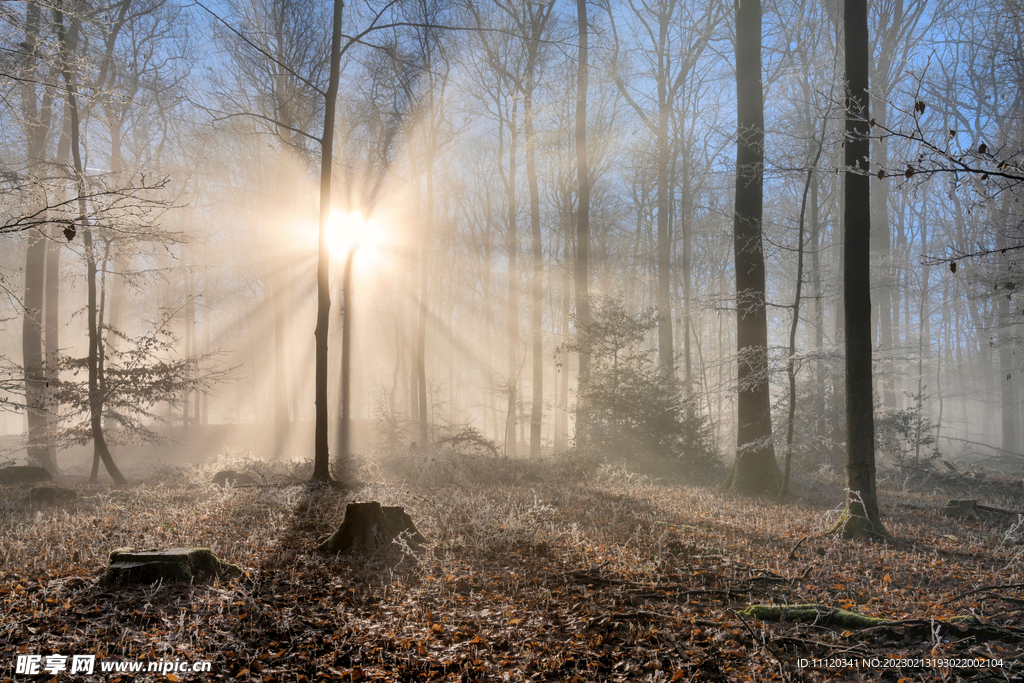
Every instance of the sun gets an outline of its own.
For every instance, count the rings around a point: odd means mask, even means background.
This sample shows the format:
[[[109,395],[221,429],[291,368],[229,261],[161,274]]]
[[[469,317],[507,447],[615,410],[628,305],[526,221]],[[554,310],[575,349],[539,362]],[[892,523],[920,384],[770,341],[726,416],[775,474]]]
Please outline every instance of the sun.
[[[383,230],[379,222],[356,210],[344,210],[336,209],[331,211],[328,221],[326,239],[331,259],[337,263],[343,263],[351,251],[355,249],[356,260],[362,262],[376,258],[383,241]]]

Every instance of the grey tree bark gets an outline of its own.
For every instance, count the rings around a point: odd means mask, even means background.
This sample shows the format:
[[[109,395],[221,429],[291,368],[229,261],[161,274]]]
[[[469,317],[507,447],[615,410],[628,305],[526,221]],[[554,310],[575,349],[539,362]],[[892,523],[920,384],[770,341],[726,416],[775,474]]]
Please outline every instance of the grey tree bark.
[[[883,538],[889,536],[880,518],[876,488],[872,369],[872,347],[870,261],[870,178],[869,174],[870,134],[868,95],[869,42],[867,16],[867,0],[844,0],[845,41],[845,66],[848,85],[845,146],[846,186],[843,290],[845,317],[847,451],[847,492],[846,511],[835,528],[846,538]]]
[[[765,266],[762,243],[764,139],[764,113],[761,54],[761,6],[759,0],[736,0],[737,151],[734,226],[734,247],[737,315],[738,419],[737,450],[733,468],[722,486],[743,494],[778,493],[781,478],[772,443],[767,347],[767,321],[765,305]]]
[[[28,431],[27,456],[55,475],[58,471],[56,462],[51,456],[47,443],[48,427],[43,349],[46,239],[42,231],[32,230],[29,234],[28,248],[26,252],[22,331],[23,370]],[[46,161],[46,143],[52,119],[53,101],[52,88],[41,88],[41,96],[37,98],[37,85],[41,55],[39,44],[42,22],[42,11],[39,2],[31,1],[26,4],[25,36],[19,65],[21,106],[26,147],[26,168],[33,177],[43,172]],[[45,206],[46,198],[40,194],[38,202]]]
[[[589,290],[590,196],[591,192],[587,132],[587,105],[589,81],[589,27],[587,7],[587,0],[576,0],[578,35],[577,78],[575,124],[576,161],[578,201],[576,232],[576,250],[573,275],[574,281],[576,315],[579,320],[586,321],[590,318]],[[578,356],[578,384],[585,384],[589,377],[590,356],[581,352]],[[576,431],[581,430],[581,416],[576,414]],[[563,372],[568,372],[568,368],[563,365]]]

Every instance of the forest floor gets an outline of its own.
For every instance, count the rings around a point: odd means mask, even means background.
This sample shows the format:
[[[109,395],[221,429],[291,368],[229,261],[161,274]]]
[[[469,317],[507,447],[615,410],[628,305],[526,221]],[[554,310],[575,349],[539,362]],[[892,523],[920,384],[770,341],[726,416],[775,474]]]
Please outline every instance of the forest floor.
[[[345,494],[277,484],[253,488],[221,489],[206,483],[217,466],[164,473],[122,490],[76,484],[78,500],[62,505],[30,506],[26,489],[0,488],[0,680],[473,681],[1024,680],[1024,552],[1015,515],[985,511],[979,519],[953,520],[938,514],[947,498],[971,498],[1000,509],[1024,510],[1022,483],[883,476],[879,494],[884,522],[900,543],[844,542],[826,532],[842,510],[842,485],[838,477],[798,476],[792,502],[743,498],[711,488],[659,484],[608,466],[585,476],[568,468],[495,460],[420,459],[403,482],[379,467],[363,475],[374,483]],[[246,571],[241,579],[114,590],[97,583],[112,548],[205,546]],[[318,539],[336,530],[353,499],[404,506],[430,543],[422,550],[396,548],[361,556],[325,556],[312,550]],[[824,614],[812,623],[766,622],[741,613],[751,604],[819,604],[893,621],[866,628],[836,625]],[[96,655],[97,673],[25,676],[14,673],[19,655]],[[211,662],[211,673],[98,673],[100,661]]]

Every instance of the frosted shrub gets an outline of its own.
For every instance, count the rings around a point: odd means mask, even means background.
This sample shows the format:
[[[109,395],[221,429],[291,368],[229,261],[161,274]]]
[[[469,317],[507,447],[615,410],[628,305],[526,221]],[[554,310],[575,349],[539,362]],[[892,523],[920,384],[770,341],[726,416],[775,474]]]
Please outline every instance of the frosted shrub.
[[[1004,534],[1004,542],[1015,544],[1024,544],[1024,514],[1020,514],[1017,521],[1011,525],[1010,529]]]

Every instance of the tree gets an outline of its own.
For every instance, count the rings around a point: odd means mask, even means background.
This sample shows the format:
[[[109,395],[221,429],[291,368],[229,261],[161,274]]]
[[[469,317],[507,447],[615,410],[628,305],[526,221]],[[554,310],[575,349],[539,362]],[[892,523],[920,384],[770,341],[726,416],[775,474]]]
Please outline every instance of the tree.
[[[523,54],[515,51],[514,23],[510,22],[507,29],[491,32],[488,27],[489,15],[485,15],[477,5],[472,2],[468,5],[478,30],[479,42],[485,53],[488,73],[481,74],[482,88],[495,107],[498,124],[498,172],[505,190],[505,248],[507,260],[507,372],[504,382],[507,403],[504,432],[504,450],[506,455],[515,457],[518,453],[516,434],[519,379],[521,368],[518,358],[519,335],[518,264],[519,240],[517,186],[518,154],[520,130],[518,93],[525,64]],[[507,171],[504,165],[506,156],[508,160]],[[506,152],[506,128],[508,139]]]
[[[574,333],[565,346],[568,350],[589,355],[592,361],[591,377],[577,392],[577,409],[587,416],[588,428],[576,434],[574,446],[587,453],[635,461],[655,458],[679,462],[691,476],[707,475],[719,456],[713,446],[708,421],[700,413],[694,400],[685,396],[681,382],[674,377],[665,377],[651,360],[651,351],[642,347],[646,335],[657,326],[657,317],[651,308],[633,316],[627,313],[621,301],[605,297],[594,300],[588,320],[573,319]]]
[[[506,65],[492,59],[492,63],[501,76],[513,85],[523,101],[523,123],[525,143],[526,171],[530,205],[531,247],[533,262],[531,322],[533,367],[532,377],[531,436],[531,456],[540,454],[543,405],[543,339],[542,316],[543,292],[543,251],[540,212],[540,195],[536,165],[535,107],[534,101],[541,64],[543,41],[555,4],[553,0],[525,0],[521,5],[497,3],[522,47],[524,59],[521,70],[515,72]],[[471,5],[479,26],[480,16],[476,9]]]
[[[737,145],[734,225],[734,244],[737,320],[736,324],[738,389],[737,420],[737,450],[733,468],[723,486],[743,494],[777,493],[781,480],[772,442],[768,364],[765,267],[762,243],[764,160],[764,107],[761,68],[761,8],[759,0],[736,0]]]
[[[649,111],[641,104],[645,99],[635,82],[623,73],[626,58],[621,47],[613,4],[607,6],[612,29],[613,47],[610,71],[621,96],[631,107],[654,138],[657,193],[657,294],[659,364],[666,377],[675,374],[675,366],[671,303],[671,278],[670,269],[672,246],[669,221],[671,209],[670,154],[672,146],[669,125],[673,110],[688,84],[688,80],[701,55],[708,45],[722,16],[718,3],[705,6],[703,14],[689,13],[680,0],[659,0],[653,3],[629,4],[630,26],[636,45],[630,52],[647,67],[641,77],[653,77],[655,89]]]
[[[343,0],[334,0],[328,89],[325,94],[323,134],[321,138],[320,198],[317,257],[317,312],[315,333],[315,423],[314,468],[312,476],[313,481],[330,482],[331,478],[329,469],[327,375],[327,340],[330,307],[329,278],[329,253],[327,243],[327,231],[331,208],[334,126],[340,75]]]
[[[368,34],[384,28],[394,28],[396,24],[381,24],[381,19],[394,3],[389,2],[375,12],[366,27],[354,36],[344,37],[342,31],[343,0],[334,0],[329,67],[328,87],[324,95],[324,113],[323,132],[319,140],[321,149],[317,262],[317,311],[315,332],[315,416],[313,481],[330,483],[329,425],[327,387],[328,383],[328,336],[330,305],[329,251],[327,241],[327,232],[331,209],[331,203],[335,123],[342,57],[352,46],[361,44]]]
[[[575,117],[575,136],[578,202],[576,228],[576,251],[573,271],[576,309],[576,317],[583,322],[589,320],[589,283],[590,203],[591,186],[587,138],[587,103],[589,72],[589,30],[587,8],[587,0],[576,0],[578,35],[576,106]],[[578,382],[585,385],[588,379],[590,359],[586,353],[580,353],[579,358]],[[576,429],[580,430],[585,418],[577,413]],[[562,371],[568,373],[568,368],[563,367]]]
[[[65,95],[71,128],[71,149],[74,165],[73,170],[79,205],[77,225],[81,231],[87,267],[87,286],[88,292],[87,315],[89,348],[87,360],[88,378],[88,400],[91,434],[94,445],[95,458],[101,460],[114,482],[122,486],[126,481],[113,459],[103,434],[102,338],[97,297],[97,261],[92,229],[88,216],[85,199],[85,173],[81,155],[81,125],[77,100],[77,81],[73,74],[73,52],[70,48],[62,10],[56,6],[53,18],[57,35],[60,69],[65,85]],[[94,464],[91,480],[96,480],[97,469]]]
[[[928,4],[919,0],[883,0],[873,3],[869,10],[875,22],[876,46],[870,62],[870,80],[873,98],[872,113],[877,125],[885,126],[888,122],[889,99],[906,72],[910,54],[922,35],[919,26]],[[899,318],[899,298],[893,287],[893,265],[889,211],[890,183],[880,182],[872,193],[872,249],[876,253],[881,279],[876,285],[879,332],[879,353],[883,358],[882,387],[883,403],[887,408],[895,409],[897,401],[896,374],[892,358],[894,350],[894,329]],[[885,136],[874,136],[872,155],[877,166],[884,169],[888,166],[888,146]]]
[[[43,350],[43,314],[46,241],[44,231],[40,229],[31,233],[26,255],[22,339],[25,397],[28,428],[28,456],[53,473],[57,473],[57,463],[52,459],[46,444],[48,421],[43,389],[45,382]],[[42,63],[43,7],[36,0],[25,3],[25,31],[17,73],[21,103],[26,160],[25,171],[32,179],[38,179],[44,172],[47,161],[47,139],[53,116],[54,89],[47,80]],[[47,202],[44,189],[37,181],[32,183],[36,189],[32,201],[38,209],[33,213],[45,223]]]
[[[425,446],[429,442],[430,422],[427,395],[426,344],[429,303],[430,250],[435,218],[435,177],[437,158],[443,148],[451,139],[448,130],[445,93],[451,68],[451,62],[444,45],[443,34],[440,29],[443,24],[443,4],[430,0],[421,0],[419,8],[422,24],[417,31],[417,43],[420,73],[424,76],[425,86],[417,107],[421,116],[423,144],[423,172],[425,183],[425,211],[420,225],[419,296],[414,367],[416,385],[420,442]],[[410,81],[406,88],[409,101],[416,99]]]
[[[321,4],[304,0],[233,0],[232,9],[243,18],[241,31],[226,25],[218,35],[231,56],[229,74],[234,78],[220,89],[226,116],[235,116],[239,111],[251,116],[253,125],[271,135],[278,144],[277,154],[266,174],[267,191],[257,197],[265,254],[262,260],[265,270],[264,280],[273,324],[274,452],[285,450],[289,428],[288,389],[289,329],[296,296],[288,277],[290,268],[279,256],[288,244],[288,222],[298,209],[298,173],[308,167],[310,155],[308,131],[312,130],[317,112],[317,101],[323,97],[323,68],[329,57],[328,37],[324,28],[329,19]],[[262,175],[265,162],[256,159],[254,173]]]
[[[870,269],[870,180],[868,163],[870,152],[870,129],[868,98],[869,39],[867,17],[867,0],[844,0],[845,64],[847,82],[845,161],[846,186],[843,289],[845,316],[847,455],[847,490],[846,511],[836,527],[845,538],[883,538],[888,536],[880,516],[876,491],[874,413],[872,377]]]

